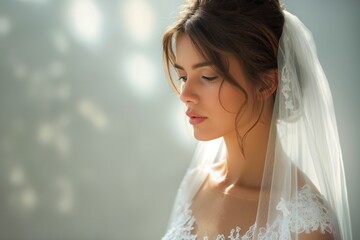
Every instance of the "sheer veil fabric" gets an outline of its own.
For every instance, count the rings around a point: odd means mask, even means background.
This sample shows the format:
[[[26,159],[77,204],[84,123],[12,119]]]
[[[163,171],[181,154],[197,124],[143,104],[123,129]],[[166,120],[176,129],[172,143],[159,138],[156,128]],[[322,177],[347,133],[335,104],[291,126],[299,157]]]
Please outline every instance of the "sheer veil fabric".
[[[266,157],[256,219],[253,230],[252,239],[298,239],[298,234],[309,231],[331,232],[336,239],[352,240],[352,236],[345,178],[341,151],[331,93],[327,79],[318,60],[313,38],[310,32],[297,17],[284,10],[285,22],[279,47],[278,60],[279,82],[274,107]],[[225,148],[222,138],[210,141],[199,143],[193,159],[179,188],[168,229],[176,227],[177,221],[183,210],[183,206],[191,206],[192,200],[206,178],[206,171],[198,171],[198,169],[208,169],[211,165],[225,158]],[[323,201],[330,211],[331,219],[331,226],[318,224],[305,216],[299,217],[307,207],[301,199],[302,186],[309,186]]]

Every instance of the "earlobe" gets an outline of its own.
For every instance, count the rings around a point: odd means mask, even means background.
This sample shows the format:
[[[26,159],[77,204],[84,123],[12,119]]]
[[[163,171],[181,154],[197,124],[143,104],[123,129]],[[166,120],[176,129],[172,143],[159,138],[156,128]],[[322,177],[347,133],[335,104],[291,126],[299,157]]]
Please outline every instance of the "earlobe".
[[[259,89],[259,92],[262,98],[265,99],[269,98],[270,97],[276,92],[278,84],[278,73],[277,69],[273,69],[268,71],[262,75],[262,85]]]

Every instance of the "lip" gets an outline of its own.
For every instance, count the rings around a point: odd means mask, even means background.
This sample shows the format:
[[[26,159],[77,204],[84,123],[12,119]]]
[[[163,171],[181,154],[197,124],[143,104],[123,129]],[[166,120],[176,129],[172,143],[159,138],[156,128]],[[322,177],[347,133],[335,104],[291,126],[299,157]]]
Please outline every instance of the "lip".
[[[206,117],[201,115],[196,113],[197,112],[194,112],[190,110],[189,110],[185,112],[187,113],[186,114],[189,118],[189,122],[191,125],[195,125],[199,124],[203,122],[208,118]]]

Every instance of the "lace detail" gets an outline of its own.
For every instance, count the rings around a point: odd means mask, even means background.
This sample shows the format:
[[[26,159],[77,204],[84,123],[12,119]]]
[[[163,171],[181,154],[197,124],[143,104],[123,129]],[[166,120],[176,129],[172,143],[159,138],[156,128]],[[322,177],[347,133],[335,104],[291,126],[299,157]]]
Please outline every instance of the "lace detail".
[[[324,203],[322,196],[311,191],[310,185],[304,185],[300,190],[295,198],[291,199],[291,201],[287,201],[282,198],[277,205],[276,208],[279,212],[277,219],[273,222],[271,226],[263,227],[259,229],[258,239],[263,240],[274,240],[278,239],[285,240],[290,240],[290,233],[309,233],[313,231],[319,231],[324,234],[325,232],[332,233],[334,229],[334,224],[330,212]],[[182,208],[179,208],[179,214],[177,219],[173,226],[168,231],[162,240],[196,240],[197,236],[192,233],[196,220],[192,214],[189,203]],[[224,234],[219,234],[216,238],[216,240],[251,240],[254,236],[254,232],[256,227],[255,224],[241,237],[241,228],[237,226],[231,230],[229,236],[226,238]],[[209,237],[204,237],[203,240],[209,240]]]
[[[286,201],[282,198],[276,208],[281,213],[271,226],[260,228],[259,239],[262,240],[269,240],[276,239],[289,240],[290,233],[308,233],[319,230],[323,235],[325,232],[332,233],[334,229],[334,224],[331,215],[332,215],[324,204],[323,197],[312,192],[310,186],[306,185],[305,184],[296,197],[290,201]]]
[[[282,93],[285,98],[285,109],[289,110],[292,115],[294,112],[295,107],[292,99],[290,95],[291,91],[290,84],[291,83],[290,79],[290,74],[286,66],[284,66],[282,70],[282,76],[281,80],[283,81],[283,86],[281,90]]]
[[[240,234],[241,228],[239,227],[238,226],[230,231],[230,236],[229,234],[228,238],[225,238],[225,235],[221,234],[221,235],[219,234],[216,238],[216,240],[223,240],[227,239],[232,240],[249,240],[252,238],[255,227],[255,225],[254,225],[250,227],[250,228],[246,233],[246,234],[241,237],[240,238]],[[209,240],[207,236],[206,236],[202,239],[205,240]]]
[[[178,209],[177,208],[177,212],[181,213],[174,223],[173,227],[171,227],[167,233],[162,239],[163,240],[196,240],[196,236],[191,233],[194,228],[195,220],[195,219],[192,215],[192,211],[190,210],[190,206],[188,203],[187,205]]]
[[[295,90],[299,88],[297,84],[297,82],[292,80],[292,79],[296,78],[295,73],[289,70],[286,64],[282,69],[281,74],[281,84],[279,100],[284,110],[282,112],[279,116],[282,120],[292,121],[296,119],[301,116],[302,111],[301,102],[301,97],[298,92],[300,90]]]

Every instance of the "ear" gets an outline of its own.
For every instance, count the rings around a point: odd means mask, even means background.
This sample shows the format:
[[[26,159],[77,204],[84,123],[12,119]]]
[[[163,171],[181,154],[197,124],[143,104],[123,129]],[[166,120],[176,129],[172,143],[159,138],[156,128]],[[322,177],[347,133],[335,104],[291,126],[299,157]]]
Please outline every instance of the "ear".
[[[259,89],[258,90],[261,97],[261,98],[265,100],[270,97],[276,92],[278,85],[278,73],[277,69],[272,69],[262,74],[261,79],[261,85]]]

